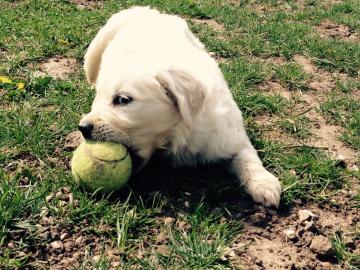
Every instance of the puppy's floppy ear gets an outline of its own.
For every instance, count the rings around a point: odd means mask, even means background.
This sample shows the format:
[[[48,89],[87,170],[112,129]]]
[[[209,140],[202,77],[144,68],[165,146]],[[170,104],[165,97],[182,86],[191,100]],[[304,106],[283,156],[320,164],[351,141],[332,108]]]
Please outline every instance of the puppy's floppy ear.
[[[112,16],[108,21],[105,26],[101,28],[95,37],[91,42],[88,48],[84,58],[84,68],[87,79],[90,84],[95,85],[98,75],[102,57],[103,53],[107,47],[109,43],[115,36],[121,27],[126,24],[126,10],[118,13]]]
[[[174,104],[177,108],[186,125],[190,128],[196,115],[201,109],[203,105],[205,99],[205,95],[204,88],[201,83],[188,73],[182,70],[170,69],[170,70],[158,73],[156,78],[165,90],[169,98]]]

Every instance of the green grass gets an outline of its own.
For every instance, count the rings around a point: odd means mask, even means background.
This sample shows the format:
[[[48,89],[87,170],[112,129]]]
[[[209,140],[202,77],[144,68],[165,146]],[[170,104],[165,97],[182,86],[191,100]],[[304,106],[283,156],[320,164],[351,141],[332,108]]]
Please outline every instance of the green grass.
[[[355,94],[351,95],[356,88],[351,87],[347,96],[341,93],[336,93],[329,95],[327,99],[321,105],[321,110],[332,122],[342,126],[346,129],[341,136],[341,139],[355,149],[358,150],[360,149],[360,103],[358,99],[354,98]],[[344,85],[341,83],[340,87]],[[344,88],[339,88],[342,90]]]
[[[306,138],[310,135],[309,126],[309,120],[307,117],[303,116],[298,116],[300,117],[294,117],[293,119],[289,118],[282,119],[279,123],[279,127],[286,132],[291,134],[295,136],[297,138],[302,139]]]
[[[33,255],[44,250],[51,240],[39,238],[44,211],[61,228],[66,228],[69,234],[102,239],[105,248],[98,254],[91,253],[81,258],[80,269],[108,269],[111,261],[106,254],[105,244],[119,250],[121,270],[137,266],[146,269],[236,269],[241,267],[223,259],[225,247],[229,246],[241,231],[242,221],[235,218],[239,210],[239,201],[249,203],[249,198],[237,184],[235,179],[220,167],[214,166],[178,171],[165,171],[157,166],[132,180],[129,187],[115,196],[103,198],[86,194],[72,182],[68,164],[71,153],[57,150],[63,146],[65,136],[76,128],[82,114],[89,111],[94,93],[87,83],[80,67],[85,50],[91,40],[110,15],[132,5],[150,5],[170,13],[176,13],[188,19],[213,19],[224,26],[223,32],[191,22],[191,28],[217,57],[224,60],[220,66],[246,121],[250,135],[266,167],[280,177],[284,188],[281,209],[299,199],[304,202],[321,200],[359,176],[338,166],[324,150],[305,147],[286,147],[281,143],[267,139],[253,120],[263,114],[278,116],[274,125],[296,139],[309,138],[311,119],[292,111],[293,103],[279,95],[271,95],[257,89],[259,85],[268,80],[275,80],[293,92],[309,91],[307,84],[313,78],[290,59],[297,53],[314,59],[314,65],[334,73],[344,72],[350,79],[336,82],[336,87],[321,104],[321,111],[330,122],[343,127],[342,140],[356,151],[360,149],[360,125],[359,102],[356,98],[359,92],[360,46],[358,42],[345,41],[340,38],[322,38],[312,29],[326,19],[346,25],[360,33],[360,3],[355,0],[347,0],[335,5],[329,5],[319,0],[306,1],[304,10],[294,1],[254,1],[269,8],[265,14],[253,8],[253,1],[242,1],[238,5],[232,1],[149,0],[105,1],[93,8],[80,9],[71,1],[45,1],[41,0],[11,1],[0,0],[0,76],[8,76],[14,83],[0,83],[0,269],[32,268],[37,260]],[[64,80],[48,77],[34,78],[34,70],[39,63],[54,56],[76,58],[79,68]],[[60,198],[47,202],[45,198],[65,186],[69,188],[78,202],[77,206],[62,207]],[[345,251],[339,239],[334,239],[339,258],[355,266],[359,259]],[[156,237],[160,232],[165,233],[167,253],[157,250]],[[266,65],[260,60],[271,57],[282,57],[287,61],[280,65],[273,63]],[[161,221],[166,217],[174,218],[175,222],[169,226]],[[18,89],[18,82],[26,83],[24,90]],[[354,198],[354,207],[358,207],[359,198]],[[177,221],[186,224],[185,228],[179,228]],[[101,255],[95,263],[92,259],[93,255]],[[26,256],[19,256],[20,251],[24,251]],[[107,231],[100,229],[106,225]],[[140,251],[143,256],[135,256]]]
[[[348,248],[345,243],[344,243],[341,235],[337,234],[335,234],[333,238],[330,240],[332,240],[332,244],[335,250],[336,256],[339,261],[344,263],[344,267],[345,266],[350,269],[359,269],[360,265],[360,254],[356,254],[352,252],[350,252]],[[355,236],[355,238],[359,238],[359,236]]]

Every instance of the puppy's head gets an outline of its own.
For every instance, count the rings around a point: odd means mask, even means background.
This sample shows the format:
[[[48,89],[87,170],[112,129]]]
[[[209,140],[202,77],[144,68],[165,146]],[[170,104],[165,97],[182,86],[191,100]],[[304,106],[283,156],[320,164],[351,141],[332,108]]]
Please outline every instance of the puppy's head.
[[[194,120],[201,108],[204,101],[204,91],[199,82],[186,72],[175,70],[160,72],[156,77],[148,76],[141,76],[129,77],[114,83],[97,83],[97,92],[93,103],[91,112],[84,116],[79,123],[79,128],[85,138],[90,140],[111,141],[123,143],[131,147],[141,158],[148,160],[153,152],[164,145],[172,143],[180,129],[190,130],[194,123]]]

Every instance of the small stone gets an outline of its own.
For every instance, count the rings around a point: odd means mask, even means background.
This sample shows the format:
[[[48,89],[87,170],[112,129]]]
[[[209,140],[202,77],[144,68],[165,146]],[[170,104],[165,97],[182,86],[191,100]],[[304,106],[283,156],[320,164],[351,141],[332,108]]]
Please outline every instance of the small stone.
[[[184,204],[185,207],[188,208],[189,208],[190,204],[189,205],[189,201],[185,201]]]
[[[300,223],[301,223],[307,220],[311,220],[311,219],[316,217],[317,216],[310,211],[308,210],[299,210],[298,213]]]
[[[74,251],[73,257],[77,259],[81,257],[83,253],[80,251],[76,251],[75,253]]]
[[[62,235],[61,233],[60,240],[64,240],[68,238],[69,238],[69,234],[67,233],[63,233]]]
[[[63,249],[64,247],[63,243],[60,241],[55,241],[51,243],[50,244],[51,248],[54,249]]]
[[[11,249],[15,248],[14,244],[11,242],[9,242],[7,246],[7,247]]]
[[[83,238],[84,237],[80,236],[76,238],[75,243],[80,244],[82,242]]]
[[[317,231],[317,227],[315,225],[314,221],[305,221],[305,223],[304,230],[306,231],[310,231],[314,232]]]
[[[334,255],[334,250],[331,244],[331,243],[327,237],[321,235],[317,235],[319,236],[316,236],[312,239],[310,247],[310,250],[316,254],[323,256],[329,256]]]
[[[64,243],[64,247],[65,251],[70,252],[71,251],[73,246],[73,242],[69,242],[71,241]]]
[[[283,232],[286,238],[287,239],[291,240],[295,240],[297,238],[296,231],[292,228],[290,228],[283,231]]]
[[[272,234],[266,231],[265,231],[261,234],[260,234],[262,237],[267,239],[271,240],[272,236],[270,235]]]

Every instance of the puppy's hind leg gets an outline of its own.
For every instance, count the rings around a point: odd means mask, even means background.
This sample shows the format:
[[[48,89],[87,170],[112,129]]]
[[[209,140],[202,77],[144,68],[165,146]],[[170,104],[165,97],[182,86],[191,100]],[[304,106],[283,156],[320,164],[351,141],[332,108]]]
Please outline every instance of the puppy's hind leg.
[[[280,202],[281,186],[278,178],[265,169],[256,151],[252,145],[248,137],[245,135],[245,140],[231,164],[232,169],[237,175],[240,180],[246,191],[250,194],[254,201],[262,204],[266,206],[273,206],[278,207]]]

